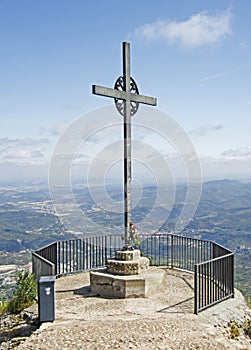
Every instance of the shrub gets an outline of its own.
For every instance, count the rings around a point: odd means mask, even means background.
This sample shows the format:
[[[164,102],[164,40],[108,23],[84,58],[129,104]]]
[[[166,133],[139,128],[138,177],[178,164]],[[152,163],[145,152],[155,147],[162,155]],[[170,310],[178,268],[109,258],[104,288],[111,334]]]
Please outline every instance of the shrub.
[[[8,311],[12,313],[17,313],[28,307],[33,304],[37,297],[37,284],[34,278],[34,276],[27,271],[21,271],[18,273],[17,282],[17,289],[13,297],[10,301],[8,305]]]
[[[230,329],[230,338],[233,339],[234,339],[240,336],[240,332],[238,324],[236,321],[230,321],[228,324],[228,325]]]
[[[243,326],[243,330],[245,334],[251,338],[251,319],[247,319],[247,321],[246,319]]]
[[[148,256],[149,261],[149,265],[152,266],[154,266],[153,260],[151,256]]]
[[[7,310],[7,306],[8,306],[7,302],[3,301],[0,301],[0,316],[2,316]]]

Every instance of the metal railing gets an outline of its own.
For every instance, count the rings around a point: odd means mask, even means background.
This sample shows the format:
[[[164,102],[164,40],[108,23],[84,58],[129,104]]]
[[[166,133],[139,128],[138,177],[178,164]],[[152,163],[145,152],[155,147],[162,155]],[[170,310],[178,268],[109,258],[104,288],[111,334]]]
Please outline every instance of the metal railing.
[[[58,242],[54,242],[34,252],[32,252],[32,271],[34,275],[36,280],[37,280],[42,276],[46,276],[53,275],[57,276],[58,274],[57,264],[58,250],[57,251]]]
[[[56,261],[58,274],[59,275],[78,272],[81,271],[89,271],[95,268],[101,267],[105,267],[107,259],[114,257],[116,252],[123,244],[121,237],[121,235],[110,235],[104,236],[89,237],[81,239],[75,239],[64,241],[57,241],[57,247],[58,257]]]
[[[150,257],[154,265],[161,266],[165,266],[173,268],[178,268],[190,271],[194,271],[194,265],[201,262],[205,261],[211,258],[213,249],[213,243],[209,241],[204,240],[200,240],[182,236],[171,234],[156,234],[152,235],[141,235],[141,240],[142,242],[140,247],[143,252],[145,256]]]
[[[228,250],[214,243],[213,248],[214,253],[218,251],[220,255],[210,260],[195,264],[194,287],[195,292],[194,311],[197,315],[201,311],[213,305],[230,297],[234,297],[234,254]],[[217,254],[212,254],[214,256]]]
[[[55,264],[42,257],[38,254],[34,252],[32,254],[32,271],[36,279],[38,280],[40,276],[52,276],[56,275],[55,272]]]
[[[150,258],[152,265],[181,269],[194,272],[194,312],[197,314],[204,309],[230,297],[234,297],[234,254],[230,251],[214,242],[186,237],[167,233],[159,233],[161,234],[144,235],[140,235],[140,239],[141,243],[140,248],[143,255]],[[64,240],[55,242],[34,252],[32,257],[33,267],[33,272],[37,280],[44,275],[54,275],[59,276],[82,271],[89,271],[95,268],[105,267],[107,259],[115,257],[115,252],[123,246],[121,235],[108,235],[104,236],[89,237],[78,239]]]

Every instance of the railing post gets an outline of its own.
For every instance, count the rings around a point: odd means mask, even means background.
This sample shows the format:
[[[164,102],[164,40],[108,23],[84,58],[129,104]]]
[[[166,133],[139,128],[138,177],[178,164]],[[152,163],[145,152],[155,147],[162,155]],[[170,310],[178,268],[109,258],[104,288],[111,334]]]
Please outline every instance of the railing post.
[[[174,250],[173,241],[173,233],[171,236],[171,268],[173,268],[173,253],[174,255],[173,248]]]
[[[232,298],[234,298],[234,254],[232,254],[231,259],[231,286]]]
[[[55,242],[53,246],[53,261],[55,268],[55,275],[59,274],[58,273],[58,261],[57,257],[58,259],[57,250],[57,242]]]
[[[198,314],[199,302],[199,294],[200,294],[199,290],[198,286],[199,288],[198,277],[199,279],[198,274],[198,266],[199,265],[195,264],[194,269],[194,313],[197,314]]]

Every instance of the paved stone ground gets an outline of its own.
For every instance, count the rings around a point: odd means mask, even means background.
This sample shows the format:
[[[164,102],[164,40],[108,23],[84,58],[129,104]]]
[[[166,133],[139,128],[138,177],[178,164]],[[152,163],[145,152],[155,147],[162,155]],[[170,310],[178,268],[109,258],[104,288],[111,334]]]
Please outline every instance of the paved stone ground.
[[[251,317],[251,310],[247,309],[242,294],[236,291],[236,297],[228,300],[202,312],[198,315],[193,315],[193,275],[182,271],[167,269],[166,289],[148,298],[126,299],[110,299],[102,298],[92,295],[89,288],[89,274],[85,273],[61,278],[56,281],[56,320],[52,323],[45,323],[24,342],[17,347],[18,350],[41,350],[56,349],[65,350],[142,349],[156,350],[209,349],[237,349],[242,350],[251,348],[251,340],[246,338],[242,335],[236,340],[229,339],[229,330],[227,323],[231,320],[242,322],[245,316]]]

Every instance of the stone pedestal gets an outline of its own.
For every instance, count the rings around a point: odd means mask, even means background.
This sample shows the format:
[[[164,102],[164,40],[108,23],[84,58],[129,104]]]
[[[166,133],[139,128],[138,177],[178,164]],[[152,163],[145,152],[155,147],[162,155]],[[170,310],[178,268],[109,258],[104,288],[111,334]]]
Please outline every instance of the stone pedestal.
[[[132,275],[126,276],[112,275],[108,273],[106,269],[102,269],[95,271],[90,272],[90,277],[91,289],[92,293],[99,295],[103,297],[114,298],[129,298],[148,297],[155,294],[165,290],[166,286],[166,274],[164,270],[153,267],[147,270],[139,275]]]
[[[164,276],[162,271],[158,270],[158,273],[153,273],[153,269],[149,269],[149,259],[140,256],[140,250],[133,250],[131,251],[117,251],[116,254],[115,259],[109,259],[107,262],[107,269],[103,269],[90,272],[90,277],[91,291],[101,296],[108,297],[118,298],[141,297],[145,297],[161,286]]]
[[[107,260],[107,272],[114,275],[120,275],[124,276],[133,275],[138,275],[142,272],[146,271],[149,267],[149,259],[144,257],[140,257],[140,250],[135,250],[131,251],[117,251],[116,254],[115,259]]]

